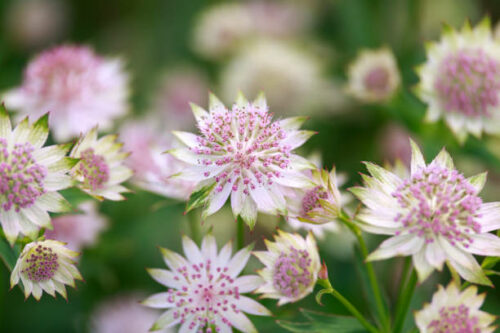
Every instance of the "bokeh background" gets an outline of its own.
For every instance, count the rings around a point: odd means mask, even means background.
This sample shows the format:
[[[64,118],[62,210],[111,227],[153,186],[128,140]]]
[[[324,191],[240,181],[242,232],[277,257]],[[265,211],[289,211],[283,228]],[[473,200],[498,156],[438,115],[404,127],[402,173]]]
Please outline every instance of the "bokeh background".
[[[467,176],[488,169],[489,180],[483,196],[485,201],[500,200],[500,141],[490,138],[469,140],[461,147],[445,124],[424,124],[425,107],[411,92],[411,87],[418,81],[413,68],[425,60],[424,41],[439,39],[442,22],[459,28],[467,18],[475,23],[488,14],[494,23],[500,18],[500,2],[463,0],[308,0],[262,2],[179,0],[1,0],[0,8],[0,92],[21,83],[23,69],[32,57],[46,48],[64,43],[90,44],[100,54],[123,57],[132,78],[129,116],[117,121],[114,130],[120,133],[120,126],[137,115],[155,115],[166,131],[177,127],[190,128],[194,127],[185,99],[205,104],[209,89],[230,103],[239,88],[251,97],[261,89],[267,94],[272,110],[278,117],[297,114],[311,116],[305,127],[319,132],[299,151],[304,155],[317,154],[328,168],[333,165],[348,177],[347,186],[359,183],[364,161],[382,163],[399,158],[406,162],[409,158],[408,135],[418,141],[429,159],[445,145]],[[0,265],[0,332],[90,332],[100,305],[114,298],[148,294],[160,291],[161,287],[148,276],[145,267],[164,267],[157,245],[180,251],[180,234],[190,234],[188,217],[183,215],[184,203],[135,188],[124,202],[103,202],[98,209],[109,223],[96,242],[83,250],[79,265],[85,281],[69,292],[68,301],[46,295],[38,302],[31,298],[26,301],[18,288],[9,291],[9,271]],[[387,46],[394,51],[402,77],[402,88],[389,103],[366,105],[344,94],[347,66],[361,49]],[[349,237],[329,233],[319,242],[322,258],[326,261],[334,286],[366,314],[369,301],[362,287],[362,274],[357,266]],[[335,300],[325,297],[323,307],[316,305],[312,295],[298,303],[277,308],[274,301],[263,301],[281,320],[305,321],[298,311],[302,308],[332,313],[348,314]],[[220,245],[234,238],[235,224],[231,212],[225,209],[203,222],[203,230],[213,229]],[[389,303],[393,305],[402,261],[393,259],[375,265]],[[258,248],[263,246],[262,238],[271,236],[277,226],[288,228],[279,217],[260,216],[255,231],[246,235],[246,242],[255,241]],[[437,281],[446,283],[450,278],[444,273],[435,275],[418,288],[410,309],[419,309],[424,301],[429,301]],[[261,332],[285,331],[271,318],[252,317],[253,322]],[[489,288],[485,311],[500,314],[500,291]],[[217,10],[240,3],[240,8],[217,14]],[[260,28],[248,32],[248,18]],[[381,239],[370,238],[370,248],[375,247]],[[258,263],[252,262],[247,271],[258,269]],[[409,315],[405,328],[412,328],[412,319]],[[500,285],[500,278],[492,276],[493,284]]]

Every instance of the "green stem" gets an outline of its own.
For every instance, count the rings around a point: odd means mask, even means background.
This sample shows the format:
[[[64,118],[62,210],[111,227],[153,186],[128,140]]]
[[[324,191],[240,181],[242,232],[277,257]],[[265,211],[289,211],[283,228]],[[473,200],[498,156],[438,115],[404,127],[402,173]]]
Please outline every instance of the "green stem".
[[[390,320],[385,306],[382,297],[379,286],[372,263],[365,261],[368,255],[368,251],[360,229],[359,228],[344,211],[340,211],[339,217],[353,233],[356,237],[359,243],[360,248],[363,259],[366,267],[371,288],[374,295],[378,314],[383,328],[385,332],[390,332]]]
[[[187,215],[189,226],[191,233],[191,237],[193,241],[197,244],[199,244],[201,240],[201,236],[200,223],[198,216],[199,211],[195,210],[190,212]]]
[[[403,327],[406,317],[414,292],[416,285],[418,280],[417,275],[414,269],[411,274],[410,278],[403,291],[399,296],[398,302],[396,304],[396,312],[393,330],[394,333],[400,333]]]
[[[245,224],[242,218],[238,216],[237,221],[237,233],[236,237],[237,243],[237,250],[243,249],[245,245]]]

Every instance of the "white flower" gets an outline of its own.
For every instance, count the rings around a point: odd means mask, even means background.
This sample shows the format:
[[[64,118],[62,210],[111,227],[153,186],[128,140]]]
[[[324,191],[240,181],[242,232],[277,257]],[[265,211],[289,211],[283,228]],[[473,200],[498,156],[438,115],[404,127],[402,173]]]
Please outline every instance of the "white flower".
[[[362,101],[367,102],[381,102],[386,101],[392,97],[400,84],[400,76],[395,57],[391,50],[387,48],[383,48],[376,50],[363,50],[353,62],[349,65],[348,74],[349,81],[347,88],[348,93]]]
[[[195,105],[193,109],[201,134],[200,136],[185,132],[174,132],[177,138],[188,147],[169,151],[174,156],[192,166],[181,172],[177,177],[194,181],[201,181],[198,190],[191,195],[187,210],[204,205],[203,217],[213,214],[221,208],[230,195],[233,213],[240,216],[252,228],[256,221],[257,211],[273,214],[286,212],[286,204],[282,191],[282,187],[300,187],[310,184],[310,180],[300,172],[312,165],[307,161],[291,152],[302,144],[315,132],[298,129],[305,119],[304,117],[289,118],[273,122],[264,97],[260,95],[255,102],[249,103],[241,93],[231,109],[227,109],[214,95],[210,95],[210,111],[208,112]]]
[[[473,30],[467,22],[459,33],[447,26],[439,43],[428,43],[427,48],[427,62],[416,69],[421,81],[416,89],[417,95],[428,105],[427,120],[433,122],[443,117],[458,139],[463,142],[469,133],[479,137],[483,131],[490,134],[500,134],[500,44],[493,38],[489,20],[485,19]]]
[[[51,228],[49,212],[64,212],[70,209],[69,204],[57,191],[70,187],[73,183],[67,172],[75,165],[76,161],[65,156],[71,147],[71,144],[42,147],[48,136],[48,114],[45,115],[31,125],[26,117],[12,130],[10,120],[6,110],[1,106],[0,111],[0,221],[4,232],[9,242],[13,244],[20,233],[35,239],[40,228]]]
[[[291,234],[278,230],[278,234],[275,238],[275,242],[265,241],[268,251],[257,251],[253,253],[265,266],[262,270],[258,271],[259,275],[264,279],[265,283],[256,290],[256,293],[262,293],[262,297],[269,298],[278,299],[278,305],[295,302],[305,297],[311,293],[316,283],[321,265],[316,243],[310,232],[305,239],[301,236],[297,234]]]
[[[122,61],[117,59],[108,59],[100,57],[87,47],[66,45],[54,48],[44,52],[31,61],[25,71],[24,80],[21,86],[6,93],[4,99],[7,106],[18,110],[23,114],[38,117],[47,112],[51,111],[50,127],[54,130],[54,135],[57,140],[66,140],[88,131],[98,123],[102,130],[111,127],[113,119],[124,114],[127,110],[128,86],[128,75],[124,72]]]
[[[57,217],[52,220],[53,230],[46,230],[44,234],[45,238],[61,241],[66,243],[68,248],[75,251],[79,251],[84,247],[94,245],[99,235],[107,225],[107,219],[98,212],[95,201],[88,201],[80,204],[78,207],[82,212],[81,214],[74,214],[64,215]]]
[[[90,195],[95,197],[100,200],[106,199],[115,201],[125,199],[121,194],[129,190],[120,184],[130,178],[133,173],[131,169],[124,165],[125,160],[129,154],[121,150],[123,144],[116,141],[118,135],[107,135],[97,140],[97,127],[93,127],[87,134],[82,135],[72,150],[69,156],[80,159],[78,163],[71,172],[74,179],[78,182],[77,186],[82,190]]]
[[[497,327],[489,326],[495,321],[496,317],[480,310],[480,308],[484,301],[485,294],[477,295],[477,286],[471,286],[461,292],[459,288],[452,281],[445,290],[441,285],[438,290],[433,296],[432,303],[425,305],[423,309],[415,313],[415,321],[421,333],[458,332],[470,333],[474,332],[487,333],[493,333]]]
[[[124,148],[131,153],[127,160],[127,164],[134,172],[131,182],[135,185],[143,189],[171,198],[186,200],[194,189],[196,184],[194,181],[188,179],[184,180],[173,178],[172,175],[177,174],[189,165],[168,154],[162,154],[166,149],[170,149],[174,147],[176,142],[175,138],[171,135],[158,128],[152,123],[157,119],[139,120],[135,119],[125,124],[120,131],[120,137],[124,144]]]
[[[130,295],[119,295],[105,301],[99,305],[92,315],[91,326],[93,333],[148,333],[151,324],[157,317],[157,311],[143,307],[139,303],[141,296],[132,294]],[[167,329],[160,331],[165,333],[174,331]]]
[[[54,297],[58,293],[66,299],[67,297],[65,285],[69,285],[75,288],[75,280],[84,280],[75,266],[73,259],[79,255],[78,253],[65,248],[64,243],[52,240],[45,240],[30,243],[25,246],[11,274],[11,288],[18,284],[20,279],[22,282],[26,299],[31,293],[38,301],[41,297],[44,291]]]
[[[257,275],[238,276],[245,267],[250,256],[251,246],[244,248],[231,257],[232,251],[232,244],[228,243],[218,252],[215,238],[211,235],[206,235],[203,240],[200,248],[190,239],[184,235],[182,242],[186,258],[167,249],[161,249],[164,259],[170,270],[156,269],[149,269],[149,273],[157,281],[170,289],[166,292],[155,294],[143,301],[144,305],[155,308],[168,309],[156,322],[150,330],[157,330],[181,324],[179,332],[215,332],[231,332],[233,327],[243,332],[256,332],[256,329],[244,313],[255,315],[271,315],[267,309],[254,300],[241,294],[254,291],[262,283],[262,279]]]
[[[367,206],[358,216],[361,228],[370,233],[393,235],[383,242],[376,251],[369,255],[368,260],[379,260],[397,256],[413,256],[413,262],[421,282],[429,276],[434,269],[441,270],[445,262],[455,269],[464,279],[474,283],[491,284],[472,254],[487,256],[500,256],[500,238],[488,232],[500,229],[500,202],[484,203],[478,195],[486,182],[486,173],[467,178],[454,168],[453,161],[447,152],[443,149],[430,164],[426,164],[418,147],[411,140],[412,150],[411,174],[404,178],[371,163],[365,163],[371,176],[363,176],[365,187],[357,187],[350,190]]]

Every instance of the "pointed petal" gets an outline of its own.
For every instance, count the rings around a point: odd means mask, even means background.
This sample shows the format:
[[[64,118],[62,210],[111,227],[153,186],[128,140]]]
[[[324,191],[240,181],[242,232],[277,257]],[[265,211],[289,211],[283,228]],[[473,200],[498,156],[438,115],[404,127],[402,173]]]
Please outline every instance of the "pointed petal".
[[[413,263],[417,272],[418,276],[418,279],[420,283],[424,282],[433,271],[434,269],[430,264],[426,258],[425,253],[425,249],[422,249],[422,250],[418,252],[413,255]]]
[[[3,103],[1,104],[0,105],[0,138],[4,138],[6,139],[10,137],[12,129],[9,115],[8,114]]]
[[[167,287],[171,288],[178,289],[182,288],[183,284],[181,279],[183,279],[181,275],[178,275],[170,271],[163,269],[147,269],[147,271],[151,276],[151,277],[159,283]]]
[[[250,257],[251,251],[253,247],[253,244],[250,245],[237,252],[234,256],[230,261],[228,265],[229,271],[228,269],[227,275],[231,276],[233,278],[239,275],[241,272],[245,267]]]
[[[149,297],[141,302],[141,304],[147,306],[151,308],[170,308],[175,306],[175,303],[171,303],[167,300],[169,296],[168,292],[164,292],[160,293],[154,294]]]
[[[254,291],[256,289],[261,286],[264,282],[264,281],[260,276],[254,275],[244,275],[246,276],[238,277],[235,281],[235,286],[237,286],[240,293],[246,293]]]
[[[254,315],[266,316],[270,316],[271,312],[266,308],[262,305],[256,301],[248,297],[244,296],[240,296],[239,300],[238,301],[238,308],[244,312]]]
[[[417,144],[411,139],[410,138],[410,143],[412,152],[411,163],[411,174],[413,174],[418,170],[425,167],[425,161],[424,159],[421,151]]]
[[[422,247],[425,242],[423,238],[413,235],[399,235],[390,238],[386,240],[380,245],[378,249],[371,253],[367,258],[368,261],[385,259],[396,256],[405,256],[412,255],[420,251]]]
[[[478,234],[470,235],[472,241],[466,249],[466,251],[479,255],[486,256],[500,257],[500,238],[495,235],[488,233]]]

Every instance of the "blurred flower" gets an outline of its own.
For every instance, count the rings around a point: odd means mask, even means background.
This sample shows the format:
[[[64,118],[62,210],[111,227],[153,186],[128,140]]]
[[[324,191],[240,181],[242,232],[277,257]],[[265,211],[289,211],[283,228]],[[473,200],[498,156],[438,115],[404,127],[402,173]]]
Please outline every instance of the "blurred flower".
[[[64,36],[68,28],[68,15],[69,9],[66,2],[58,0],[24,0],[22,1],[12,1],[6,10],[4,20],[6,36],[17,45],[29,49],[41,47],[50,44]]]
[[[228,55],[240,44],[253,37],[264,36],[276,38],[282,38],[294,35],[306,29],[310,22],[310,12],[305,5],[283,1],[251,1],[228,4],[220,4],[205,11],[201,16],[195,28],[193,46],[198,53],[209,58],[218,58]]]
[[[288,43],[270,40],[258,40],[251,43],[247,43],[241,48],[239,53],[227,64],[221,75],[221,88],[224,99],[231,100],[239,90],[249,96],[255,96],[262,91],[266,94],[270,106],[276,113],[287,115],[306,112],[325,106],[330,106],[335,108],[344,103],[344,99],[339,90],[331,83],[322,78],[321,65],[318,59],[304,49],[300,49]]]
[[[69,210],[69,204],[57,191],[70,187],[73,183],[68,173],[75,163],[72,159],[65,157],[70,148],[71,144],[42,147],[49,134],[47,113],[31,125],[27,118],[21,121],[13,131],[12,129],[9,116],[4,108],[0,105],[0,223],[7,239],[12,245],[20,232],[32,239],[36,238],[40,227],[51,228],[50,217],[47,212],[64,212]]]
[[[238,276],[245,267],[250,256],[251,246],[241,250],[231,257],[232,249],[232,244],[228,243],[217,254],[217,246],[215,238],[211,235],[205,235],[200,249],[189,237],[184,236],[182,240],[185,258],[167,249],[161,249],[165,261],[171,270],[155,269],[149,269],[150,275],[161,284],[171,288],[166,292],[155,294],[143,301],[144,305],[155,308],[169,309],[156,321],[151,330],[155,330],[171,327],[180,323],[180,332],[197,332],[201,331],[212,332],[212,327],[217,332],[230,332],[233,327],[243,332],[256,332],[255,327],[246,316],[245,312],[254,315],[270,315],[269,311],[257,302],[241,294],[253,291],[262,283],[262,279],[256,275]]]
[[[87,134],[82,135],[70,153],[71,157],[79,159],[79,161],[71,172],[74,179],[78,182],[77,186],[82,190],[90,195],[95,197],[100,200],[106,199],[118,201],[125,199],[121,194],[129,190],[120,184],[129,179],[133,174],[132,170],[124,164],[126,159],[129,154],[122,151],[123,144],[116,141],[118,135],[107,135],[97,140],[97,127],[93,127]]]
[[[402,161],[405,165],[409,166],[411,159],[411,147],[409,141],[410,133],[404,127],[399,125],[395,123],[391,123],[383,128],[381,135],[379,137],[379,143],[382,155],[384,159],[393,164],[398,160]]]
[[[311,293],[316,283],[321,266],[320,260],[315,240],[310,232],[305,239],[297,234],[291,234],[278,230],[278,234],[275,238],[275,243],[265,240],[267,251],[257,251],[252,253],[266,266],[257,273],[264,279],[265,283],[256,290],[256,293],[262,293],[262,298],[269,298],[278,299],[278,305],[295,302],[305,297]]]
[[[347,88],[347,92],[362,101],[371,103],[376,102],[383,102],[389,100],[394,94],[399,87],[400,83],[400,75],[394,55],[390,49],[386,48],[382,48],[377,50],[363,50],[349,66],[348,71],[348,76],[349,80]]]
[[[132,120],[124,125],[120,131],[120,137],[124,143],[124,149],[130,152],[130,156],[126,159],[126,164],[135,172],[131,180],[135,185],[141,188],[167,197],[184,200],[188,199],[191,192],[194,190],[196,183],[191,180],[182,180],[171,177],[185,169],[188,165],[170,155],[164,153],[166,150],[174,148],[174,139],[170,134],[166,134],[163,129],[158,130],[151,120]]]
[[[310,181],[301,171],[311,166],[308,161],[292,153],[294,149],[300,146],[315,133],[298,129],[305,120],[304,117],[289,118],[273,122],[263,95],[259,96],[252,104],[240,93],[231,110],[227,109],[214,95],[210,95],[210,106],[208,112],[193,104],[193,110],[202,136],[184,132],[174,132],[177,138],[188,147],[170,150],[170,154],[192,166],[181,172],[177,177],[184,179],[201,181],[199,188],[191,196],[188,208],[204,205],[203,218],[217,212],[230,196],[234,216],[240,216],[251,228],[255,225],[258,211],[272,214],[285,212],[286,204],[281,187],[299,187],[308,185]]]
[[[6,93],[4,99],[7,106],[19,110],[22,114],[37,117],[49,111],[51,112],[50,125],[57,140],[66,140],[89,130],[98,123],[101,130],[110,128],[113,119],[124,114],[127,110],[128,86],[128,75],[124,72],[122,60],[116,59],[106,59],[95,54],[90,48],[79,46],[70,46],[66,45],[51,49],[40,54],[31,61],[25,71],[22,85]]]
[[[500,83],[500,46],[493,38],[489,20],[485,19],[473,30],[467,22],[459,33],[447,26],[439,43],[431,43],[427,45],[427,53],[428,61],[416,70],[420,78],[420,82],[415,91],[420,98],[428,104],[427,120],[433,122],[443,117],[460,142],[464,142],[469,132],[480,138],[482,131],[491,134],[500,134],[500,107],[499,103]]]
[[[51,240],[43,240],[30,243],[26,245],[21,253],[11,274],[11,288],[18,284],[20,279],[22,282],[26,299],[31,293],[38,300],[42,297],[43,290],[54,297],[56,292],[66,299],[67,297],[65,285],[69,285],[75,288],[75,280],[84,280],[75,266],[73,258],[77,257],[79,254],[66,248],[62,242]]]
[[[379,234],[394,235],[381,244],[377,250],[368,256],[368,260],[379,260],[397,256],[413,255],[413,260],[420,282],[424,281],[435,269],[441,270],[445,261],[452,267],[466,280],[476,283],[489,285],[491,284],[472,254],[488,256],[500,256],[500,238],[488,232],[500,229],[500,202],[484,203],[478,195],[486,181],[486,173],[467,178],[454,168],[453,161],[447,152],[443,149],[430,164],[426,165],[418,146],[411,140],[412,150],[411,175],[403,179],[393,173],[371,163],[365,163],[371,176],[363,176],[365,187],[358,187],[350,189],[367,207],[358,216],[361,228],[368,232]]]
[[[500,39],[500,21],[498,21],[495,26],[493,33],[495,39],[498,40]]]
[[[445,290],[441,285],[438,290],[433,296],[431,304],[426,304],[422,310],[415,312],[415,321],[421,333],[442,332],[477,332],[486,333],[495,331],[495,327],[489,326],[495,321],[496,317],[480,310],[480,308],[484,301],[485,294],[477,295],[477,286],[470,286],[462,292],[452,281]]]
[[[194,124],[190,107],[190,103],[195,103],[201,105],[206,104],[207,100],[208,83],[206,77],[201,73],[194,69],[178,69],[166,74],[163,79],[159,90],[156,97],[155,106],[155,110],[165,118],[165,125],[171,129],[181,129],[183,130],[192,128]]]
[[[139,304],[141,297],[137,295],[120,295],[106,301],[99,305],[92,315],[91,324],[93,333],[148,333],[152,322],[156,319],[157,315],[156,311],[144,307]],[[160,331],[165,333],[173,331],[167,329]]]
[[[57,217],[52,220],[53,230],[46,230],[44,236],[48,239],[58,240],[66,243],[68,248],[75,251],[79,251],[84,247],[93,245],[96,241],[98,236],[107,224],[107,219],[98,213],[95,202],[91,201],[87,201],[79,205],[78,209],[82,210],[82,214],[77,214],[65,215]]]

